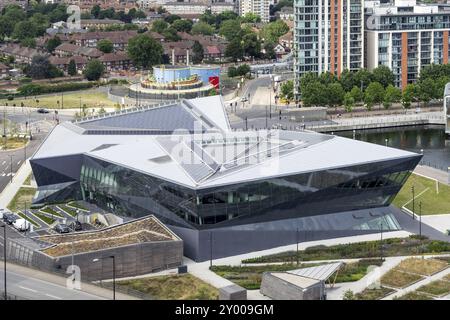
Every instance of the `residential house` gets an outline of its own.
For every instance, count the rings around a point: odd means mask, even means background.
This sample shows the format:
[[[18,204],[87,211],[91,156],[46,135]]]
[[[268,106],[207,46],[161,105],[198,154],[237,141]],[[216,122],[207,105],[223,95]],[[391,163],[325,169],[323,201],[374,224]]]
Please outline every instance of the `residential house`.
[[[79,34],[73,35],[72,40],[77,46],[92,48],[96,48],[99,40],[107,39],[111,41],[115,50],[122,50],[126,49],[129,40],[133,37],[137,35],[137,31],[133,30],[128,30],[126,31],[100,31],[90,32]]]
[[[12,56],[14,57],[16,62],[21,63],[31,63],[32,60],[34,56],[39,55],[48,55],[46,52],[31,48],[20,46],[22,45],[16,44],[7,44],[0,47],[0,54],[4,55],[5,56]]]
[[[82,46],[78,46],[74,44],[68,43],[64,43],[55,48],[54,53],[56,55],[60,57],[74,56],[77,55],[83,56],[89,59],[93,59],[98,58],[104,54],[99,50],[95,48],[91,48]]]
[[[124,52],[114,52],[116,53],[111,53],[105,54],[99,58],[99,61],[101,61],[105,67],[106,71],[110,72],[111,71],[115,71],[128,70],[132,64],[130,59],[126,53]]]
[[[49,59],[50,63],[66,73],[68,72],[68,68],[71,60],[75,62],[77,72],[80,73],[85,67],[88,62],[88,60],[86,57],[80,56],[61,57],[55,56],[51,56]]]

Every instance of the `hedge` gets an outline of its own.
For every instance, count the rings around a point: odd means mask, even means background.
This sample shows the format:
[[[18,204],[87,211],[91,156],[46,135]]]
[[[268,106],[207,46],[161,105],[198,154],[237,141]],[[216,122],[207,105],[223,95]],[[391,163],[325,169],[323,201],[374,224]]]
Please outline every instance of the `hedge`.
[[[36,95],[50,93],[54,93],[68,91],[74,91],[88,89],[98,85],[98,82],[75,82],[73,83],[63,83],[51,85],[39,84],[35,84],[31,83],[22,85],[18,89],[20,95]]]

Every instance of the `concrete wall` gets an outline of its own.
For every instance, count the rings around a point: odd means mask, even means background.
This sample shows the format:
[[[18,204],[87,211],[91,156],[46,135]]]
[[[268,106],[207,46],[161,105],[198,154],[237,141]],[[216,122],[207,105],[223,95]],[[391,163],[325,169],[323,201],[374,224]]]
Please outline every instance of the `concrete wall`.
[[[140,275],[159,271],[170,268],[174,268],[182,265],[183,253],[183,244],[181,240],[176,241],[164,241],[143,243],[92,252],[77,254],[73,255],[73,263],[79,267],[81,271],[81,279],[90,281],[104,279],[111,279],[113,275],[112,259],[106,258],[94,263],[93,260],[104,257],[115,256],[116,268],[116,278]],[[9,240],[7,246],[7,257],[9,261],[50,272],[65,273],[69,265],[72,265],[72,255],[55,258],[36,250],[14,240]]]

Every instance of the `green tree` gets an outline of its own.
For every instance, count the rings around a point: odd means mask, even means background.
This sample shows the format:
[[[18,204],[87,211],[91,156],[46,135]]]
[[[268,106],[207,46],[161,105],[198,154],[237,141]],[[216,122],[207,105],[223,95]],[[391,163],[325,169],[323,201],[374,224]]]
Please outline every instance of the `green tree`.
[[[265,50],[264,57],[267,59],[274,59],[276,58],[276,54],[274,48],[275,47],[273,43],[268,42],[264,44],[264,52]]]
[[[161,63],[164,51],[162,45],[157,41],[152,38],[146,34],[139,34],[129,40],[127,49],[128,55],[133,62],[135,66],[140,67],[147,69],[156,64]]]
[[[108,39],[102,39],[97,42],[97,49],[103,52],[104,53],[109,53],[113,52],[114,48],[112,41]]]
[[[372,70],[372,75],[373,81],[378,82],[385,88],[389,85],[394,85],[395,76],[394,75],[392,71],[388,67],[384,65],[381,65]]]
[[[355,86],[351,89],[350,94],[351,94],[353,98],[355,103],[357,102],[361,102],[363,99],[363,94],[360,89],[359,87]]]
[[[91,13],[94,18],[98,18],[100,14],[101,9],[99,5],[97,4],[93,6],[91,10]]]
[[[169,27],[163,31],[162,34],[168,42],[169,41],[177,41],[181,40],[181,38],[178,34],[176,29],[172,27]]]
[[[343,104],[342,103],[345,95],[345,92],[340,83],[336,82],[328,84],[326,92],[327,102],[330,107],[336,107]]]
[[[197,23],[196,23],[192,26],[191,33],[195,35],[197,34],[208,35],[213,35],[214,33],[214,27],[204,22],[199,22]]]
[[[366,105],[369,102],[377,103],[381,104],[384,98],[384,89],[382,85],[378,82],[371,82],[365,91],[365,101]],[[366,96],[368,96],[368,97],[366,101]]]
[[[281,98],[285,99],[287,102],[288,103],[294,99],[294,84],[293,80],[289,80],[287,81],[282,83],[280,87],[280,94]]]
[[[12,34],[14,30],[15,23],[12,19],[5,15],[1,16],[0,14],[0,37],[10,37]]]
[[[61,44],[61,41],[59,37],[55,36],[47,41],[46,46],[46,50],[50,53],[52,53],[55,49],[57,47]]]
[[[219,32],[220,35],[223,36],[229,41],[233,40],[239,34],[241,30],[240,22],[237,18],[236,20],[228,20],[224,21],[220,27]]]
[[[246,76],[251,70],[250,66],[247,64],[241,64],[237,69],[237,71],[238,75],[242,76]]]
[[[16,39],[21,40],[28,38],[33,38],[37,36],[37,27],[33,22],[26,20],[25,21],[21,21],[17,23],[16,24],[13,32],[12,37]]]
[[[278,43],[279,37],[285,34],[289,31],[289,28],[287,24],[281,20],[277,20],[269,23],[264,26],[260,33],[261,38],[265,41],[267,41],[273,43]]]
[[[349,92],[355,86],[353,76],[355,75],[347,69],[344,69],[341,74],[339,78],[339,81],[346,92]]]
[[[308,82],[305,86],[301,92],[302,96],[303,105],[306,107],[315,106],[322,106],[326,104],[327,103],[327,99],[324,94],[325,91],[326,93],[327,88],[325,85],[320,82],[321,81],[315,80],[317,81]]]
[[[57,70],[54,66],[50,64],[48,57],[40,55],[35,55],[32,60],[31,64],[25,69],[27,76],[28,76],[34,79],[42,79],[53,78],[60,75]]]
[[[407,84],[407,85],[403,91],[402,96],[402,104],[405,109],[406,109],[410,108],[411,104],[414,99],[416,95],[417,90],[415,85],[413,84]]]
[[[169,24],[173,24],[175,21],[180,20],[181,20],[181,17],[177,15],[171,14],[167,16],[163,20]]]
[[[256,34],[252,33],[248,33],[243,36],[242,41],[242,46],[244,53],[245,56],[248,56],[258,58],[261,56],[261,44]]]
[[[398,102],[401,100],[402,94],[400,89],[395,87],[391,84],[389,85],[388,85],[385,91],[385,93],[383,101],[383,105],[385,109],[387,109],[391,107],[392,103]]]
[[[172,25],[173,28],[180,32],[190,32],[192,28],[193,24],[194,23],[190,20],[184,19],[180,19],[173,22]]]
[[[195,41],[192,47],[193,55],[192,60],[194,64],[198,64],[202,62],[204,57],[204,50],[202,45],[197,41]]]
[[[152,31],[159,33],[161,33],[166,29],[168,28],[168,23],[162,20],[157,20],[152,23]]]
[[[237,70],[236,67],[232,66],[230,66],[229,68],[228,66],[228,70],[227,73],[228,77],[232,78],[233,77],[238,76]]]
[[[261,22],[261,20],[260,16],[254,13],[248,12],[242,17],[242,21],[246,23],[257,23]]]
[[[77,70],[75,61],[72,58],[69,62],[68,69],[68,74],[71,76],[75,76],[77,74]]]
[[[225,52],[225,56],[232,58],[233,62],[243,58],[244,52],[242,47],[241,40],[238,38],[234,38],[227,46]]]
[[[359,69],[353,76],[354,81],[354,85],[358,86],[360,87],[363,92],[367,87],[373,80],[373,78],[372,73],[371,73],[366,69]]]
[[[346,112],[352,112],[353,109],[355,104],[355,101],[351,92],[347,92],[344,96],[344,98],[343,102]]]
[[[87,64],[84,70],[84,75],[88,81],[94,81],[99,80],[104,73],[105,71],[104,65],[98,60],[94,59],[91,59]]]
[[[356,300],[356,298],[352,290],[347,290],[344,292],[343,299],[344,300]]]

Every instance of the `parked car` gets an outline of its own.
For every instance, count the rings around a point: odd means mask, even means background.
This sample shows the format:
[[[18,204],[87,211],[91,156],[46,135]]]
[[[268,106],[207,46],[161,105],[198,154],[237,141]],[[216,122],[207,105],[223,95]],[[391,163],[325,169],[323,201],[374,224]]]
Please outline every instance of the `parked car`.
[[[242,102],[246,102],[249,100],[245,97],[243,97],[239,100]]]
[[[14,214],[10,213],[4,213],[3,216],[3,221],[8,224],[11,225],[15,222],[17,218]]]
[[[6,213],[5,210],[6,209],[0,208],[0,219],[4,219],[3,218],[4,213]]]
[[[69,227],[65,224],[57,224],[54,228],[55,231],[61,234],[65,233],[69,233],[70,231]]]
[[[12,225],[17,230],[22,232],[25,231],[30,230],[31,226],[31,223],[25,219],[21,218],[16,220],[15,220]]]
[[[40,108],[36,111],[39,113],[46,114],[50,112],[46,109],[44,108]]]
[[[82,224],[78,221],[74,221],[69,225],[70,229],[71,229],[75,231],[81,231],[82,229]]]

